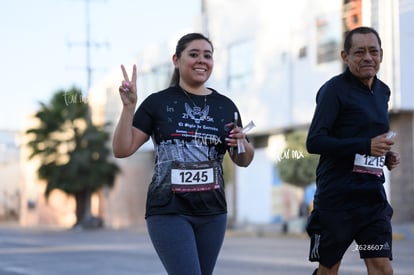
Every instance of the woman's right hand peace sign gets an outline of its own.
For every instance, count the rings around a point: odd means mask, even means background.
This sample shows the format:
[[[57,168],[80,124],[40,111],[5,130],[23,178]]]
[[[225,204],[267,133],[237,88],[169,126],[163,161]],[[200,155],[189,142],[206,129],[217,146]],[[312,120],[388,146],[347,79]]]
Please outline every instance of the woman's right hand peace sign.
[[[135,106],[137,102],[137,87],[136,83],[137,77],[136,65],[134,63],[133,68],[133,70],[131,80],[129,80],[129,77],[123,64],[121,67],[124,79],[121,84],[119,88],[119,90],[122,102],[124,107],[131,106],[135,107]]]

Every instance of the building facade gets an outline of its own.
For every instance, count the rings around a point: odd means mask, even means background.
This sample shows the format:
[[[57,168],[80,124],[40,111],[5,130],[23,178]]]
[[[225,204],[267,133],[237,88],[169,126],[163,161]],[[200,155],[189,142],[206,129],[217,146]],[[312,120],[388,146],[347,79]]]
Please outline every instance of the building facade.
[[[20,214],[20,202],[21,198],[20,185],[22,181],[20,170],[20,154],[19,150],[20,142],[20,134],[18,131],[6,130],[0,130],[0,172],[2,179],[0,182],[0,221],[18,221]]]
[[[414,195],[413,146],[413,125],[414,95],[411,91],[414,79],[408,76],[413,58],[414,39],[409,30],[414,13],[414,1],[350,0],[304,0],[280,1],[254,0],[235,1],[204,0],[201,17],[192,30],[202,32],[210,37],[215,46],[215,68],[208,85],[231,97],[238,105],[245,122],[252,120],[257,124],[250,136],[256,148],[255,160],[248,168],[235,168],[232,182],[228,183],[227,195],[229,199],[230,219],[234,224],[254,223],[263,224],[282,221],[296,216],[300,200],[304,197],[303,191],[280,181],[275,167],[284,151],[284,134],[295,129],[307,129],[315,106],[315,95],[320,86],[329,78],[343,70],[340,53],[344,31],[359,25],[368,25],[377,29],[383,41],[384,58],[379,77],[389,85],[392,91],[392,101],[390,105],[392,129],[397,132],[396,149],[401,152],[402,162],[400,167],[391,173],[387,173],[386,189],[395,210],[394,220],[398,222],[414,220],[414,206],[409,200]],[[143,67],[139,80],[139,99],[143,99],[150,93],[166,87],[173,68],[170,60],[175,44],[181,34],[168,40],[165,44],[142,53],[138,59],[133,61]],[[127,166],[132,165],[139,167],[151,161],[152,146],[148,146],[137,153],[140,159],[121,160],[125,165],[125,174],[119,177],[116,188],[133,184],[139,194],[145,194],[151,171],[128,178]],[[113,109],[114,104],[118,106],[105,120],[113,120],[119,110],[118,99],[109,100],[103,109]],[[117,81],[111,82],[112,88],[106,89],[108,96],[118,95],[117,86],[121,80],[119,72]],[[144,202],[140,201],[134,208],[143,213]],[[145,200],[145,196],[139,196],[140,200]]]

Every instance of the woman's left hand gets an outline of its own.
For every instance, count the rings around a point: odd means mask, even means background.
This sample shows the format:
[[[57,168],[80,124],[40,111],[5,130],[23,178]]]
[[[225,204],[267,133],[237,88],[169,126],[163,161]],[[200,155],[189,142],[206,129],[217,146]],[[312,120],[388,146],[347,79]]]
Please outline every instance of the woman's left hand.
[[[236,126],[229,132],[229,136],[226,140],[227,144],[230,148],[230,156],[233,162],[237,165],[242,167],[246,167],[250,164],[253,159],[254,155],[254,149],[252,145],[248,142],[246,138],[246,134],[243,132],[243,128]],[[239,149],[238,146],[244,146],[244,151],[239,153]]]
[[[243,128],[236,126],[229,132],[229,136],[230,137],[226,138],[227,145],[234,148],[238,146],[238,140],[242,140],[243,141],[246,137],[245,133],[243,132]]]

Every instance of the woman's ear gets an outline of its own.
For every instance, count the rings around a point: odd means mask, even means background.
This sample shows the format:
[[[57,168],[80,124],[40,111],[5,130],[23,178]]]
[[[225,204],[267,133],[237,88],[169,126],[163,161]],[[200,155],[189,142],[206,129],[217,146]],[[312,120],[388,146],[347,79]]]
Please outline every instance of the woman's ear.
[[[178,69],[178,58],[176,54],[174,54],[172,58],[173,63],[176,69],[177,67]]]

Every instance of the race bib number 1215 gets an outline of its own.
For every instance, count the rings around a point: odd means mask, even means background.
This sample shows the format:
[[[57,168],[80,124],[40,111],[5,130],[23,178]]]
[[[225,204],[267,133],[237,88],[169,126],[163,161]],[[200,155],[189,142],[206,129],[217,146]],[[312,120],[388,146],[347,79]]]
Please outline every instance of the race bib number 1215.
[[[368,155],[364,155],[356,154],[354,163],[353,172],[362,173],[375,174],[373,175],[381,176],[383,172],[383,167],[385,163],[385,156],[376,157]]]

